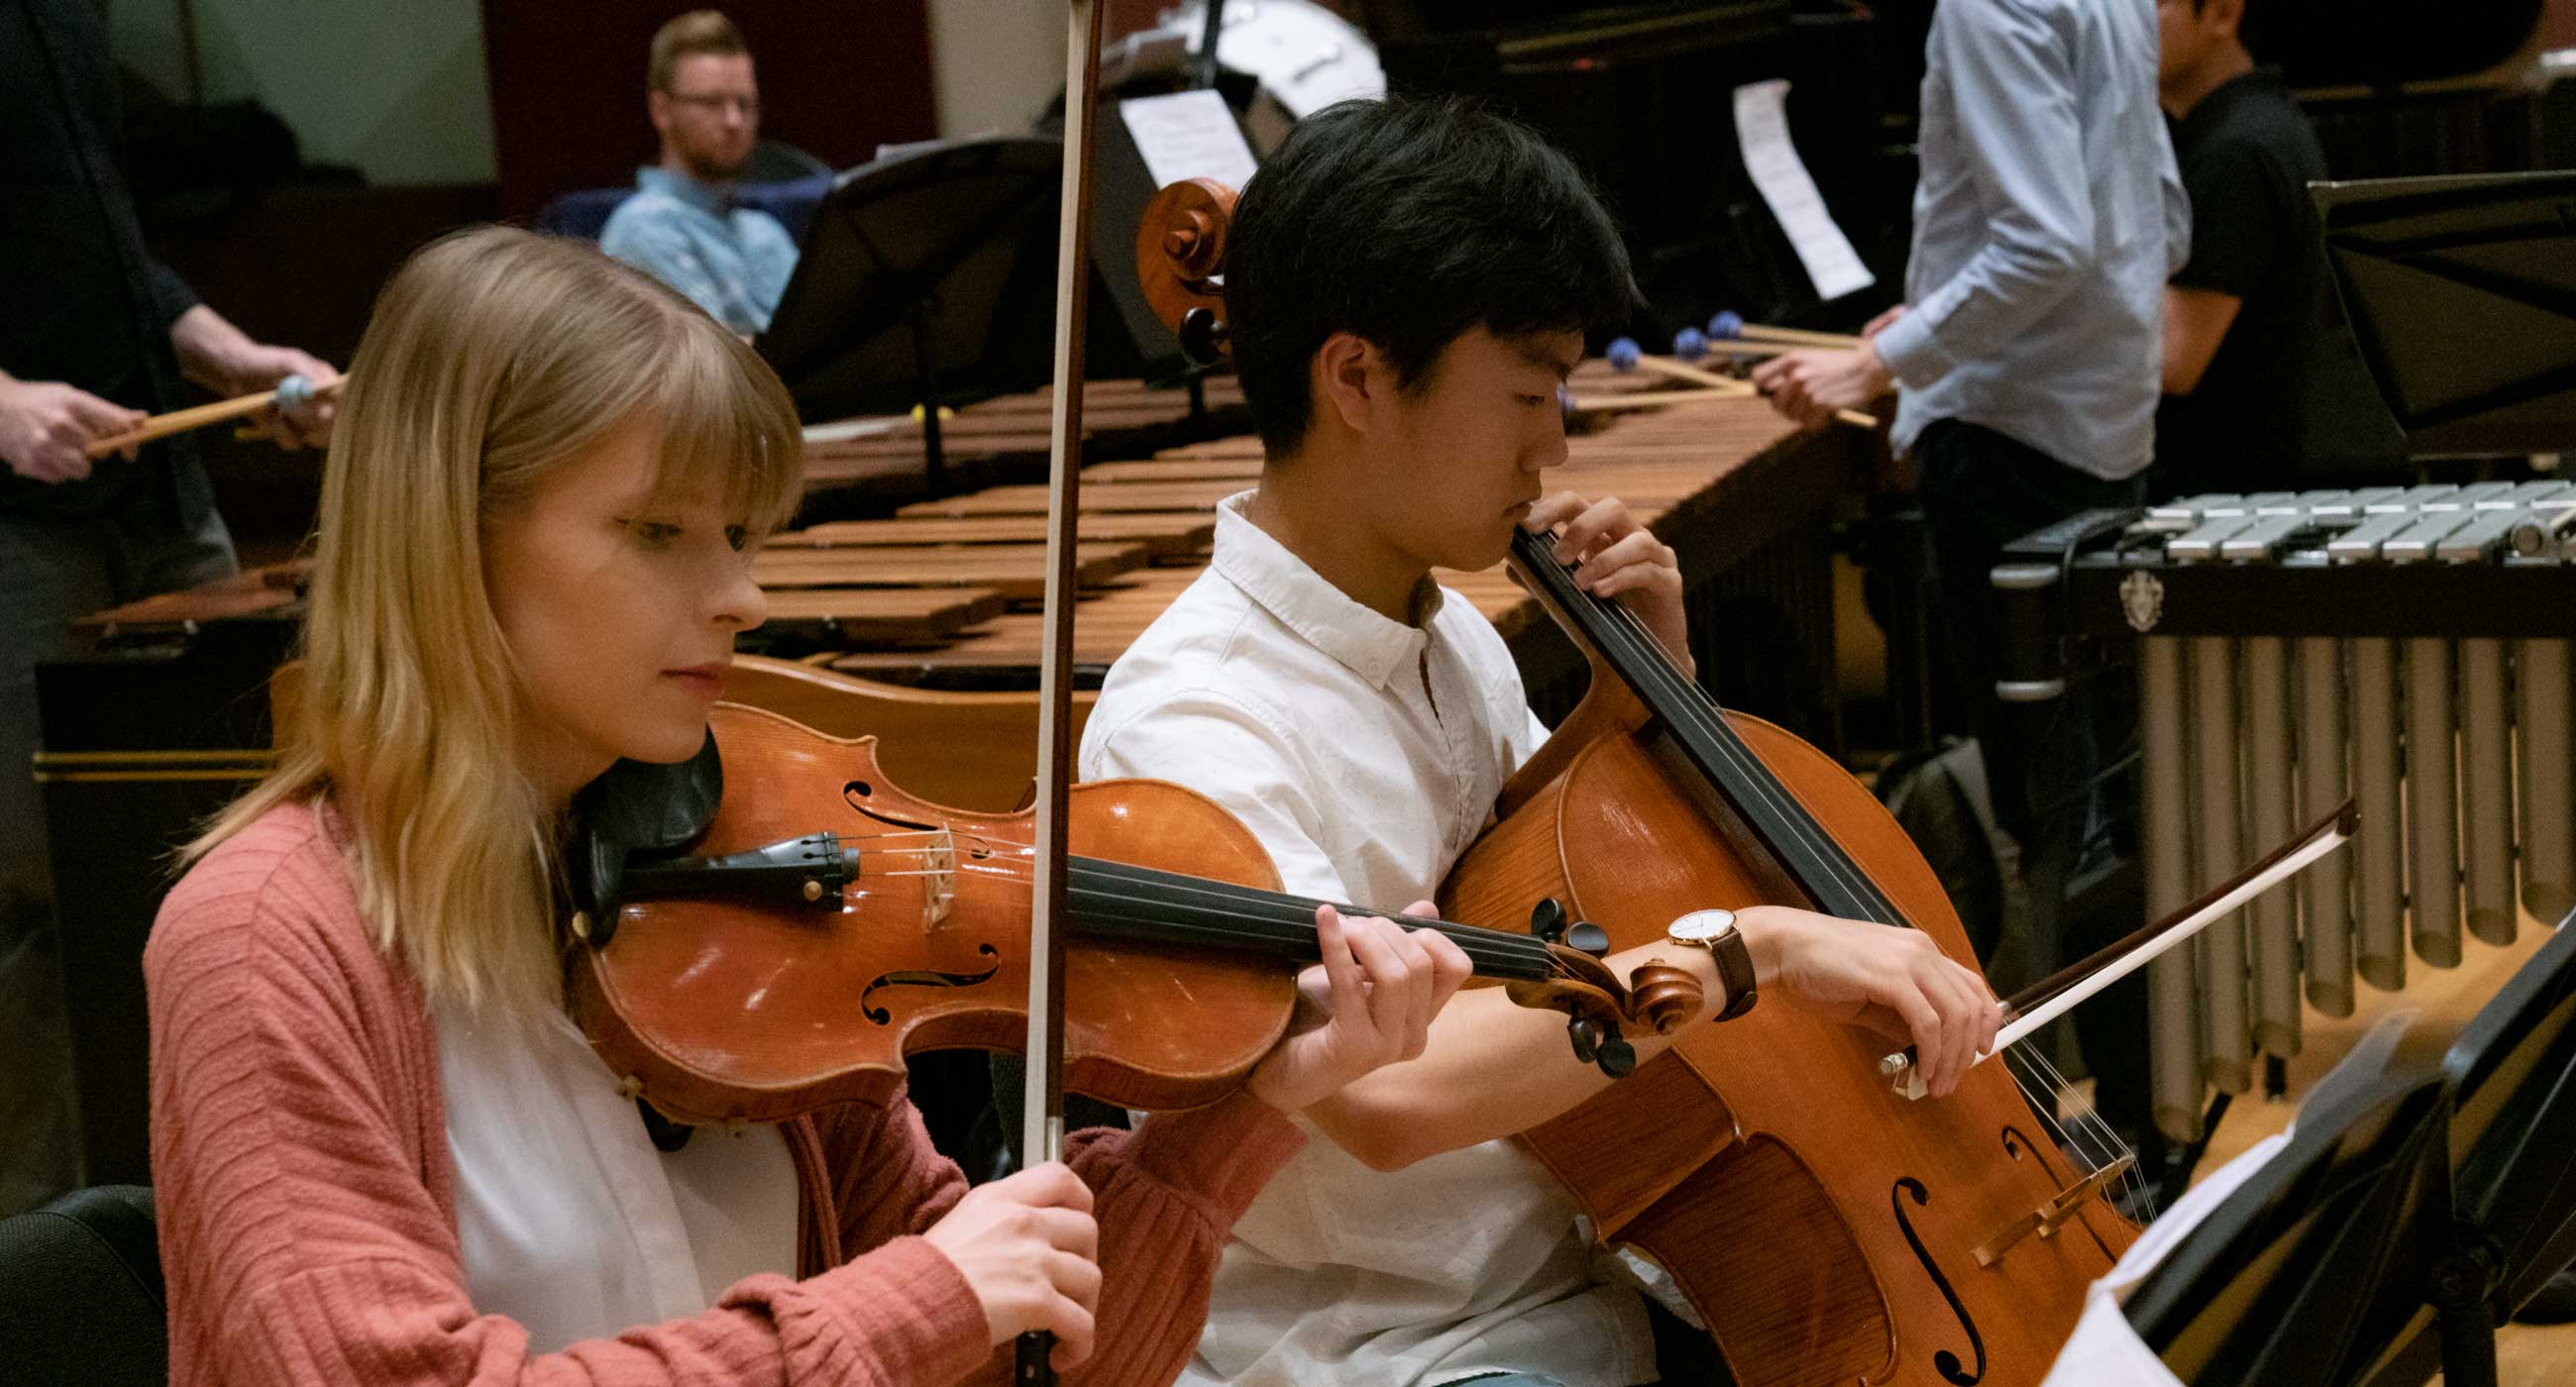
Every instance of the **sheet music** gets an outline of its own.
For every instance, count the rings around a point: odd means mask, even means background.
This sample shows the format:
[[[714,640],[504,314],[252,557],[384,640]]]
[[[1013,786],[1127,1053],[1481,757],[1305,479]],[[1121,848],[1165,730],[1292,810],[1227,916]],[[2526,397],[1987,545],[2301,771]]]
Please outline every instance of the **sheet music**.
[[[1255,159],[1224,100],[1213,90],[1204,89],[1120,102],[1121,116],[1157,187],[1197,177],[1213,178],[1239,191],[1256,171]]]
[[[1874,279],[1832,217],[1791,139],[1785,108],[1790,83],[1784,78],[1737,87],[1733,94],[1734,115],[1744,165],[1795,250],[1821,298],[1830,300],[1872,285]]]

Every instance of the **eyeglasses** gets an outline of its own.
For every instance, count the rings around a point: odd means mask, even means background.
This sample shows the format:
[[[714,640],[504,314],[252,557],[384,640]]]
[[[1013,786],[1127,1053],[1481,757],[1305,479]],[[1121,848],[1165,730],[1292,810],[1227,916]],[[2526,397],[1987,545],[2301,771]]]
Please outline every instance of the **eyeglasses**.
[[[718,113],[731,109],[738,110],[746,118],[757,117],[761,111],[758,97],[720,94],[685,94],[673,92],[664,94],[672,101],[709,109]]]

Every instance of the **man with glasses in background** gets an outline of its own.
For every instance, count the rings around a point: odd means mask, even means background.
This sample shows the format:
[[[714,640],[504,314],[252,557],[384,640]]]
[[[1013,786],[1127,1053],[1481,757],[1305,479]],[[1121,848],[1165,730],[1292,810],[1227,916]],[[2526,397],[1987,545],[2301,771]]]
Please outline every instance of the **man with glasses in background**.
[[[753,61],[737,27],[719,11],[685,13],[662,26],[651,43],[648,71],[648,112],[661,140],[659,164],[638,170],[638,191],[618,206],[601,233],[601,249],[669,284],[745,339],[765,329],[797,262],[798,246],[781,223],[766,211],[734,204],[732,183],[752,154],[758,136],[759,104]]]

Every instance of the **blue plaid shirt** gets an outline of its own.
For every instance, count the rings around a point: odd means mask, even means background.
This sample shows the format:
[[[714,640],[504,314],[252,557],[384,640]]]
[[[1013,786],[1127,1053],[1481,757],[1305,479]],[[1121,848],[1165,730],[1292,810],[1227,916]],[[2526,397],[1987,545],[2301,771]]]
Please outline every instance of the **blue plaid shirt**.
[[[602,230],[600,245],[606,253],[642,270],[682,293],[734,332],[748,336],[764,331],[794,270],[799,249],[780,222],[767,212],[733,205],[729,188],[708,185],[655,166],[638,170],[639,191],[618,206]]]

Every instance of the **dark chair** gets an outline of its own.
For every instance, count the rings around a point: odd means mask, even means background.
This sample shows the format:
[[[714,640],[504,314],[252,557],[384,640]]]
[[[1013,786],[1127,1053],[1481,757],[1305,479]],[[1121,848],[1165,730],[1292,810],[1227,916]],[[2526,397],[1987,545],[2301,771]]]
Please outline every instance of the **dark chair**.
[[[0,1221],[0,1376],[21,1387],[163,1387],[169,1374],[166,1311],[151,1191],[141,1186],[101,1186],[70,1193],[35,1211]]]

